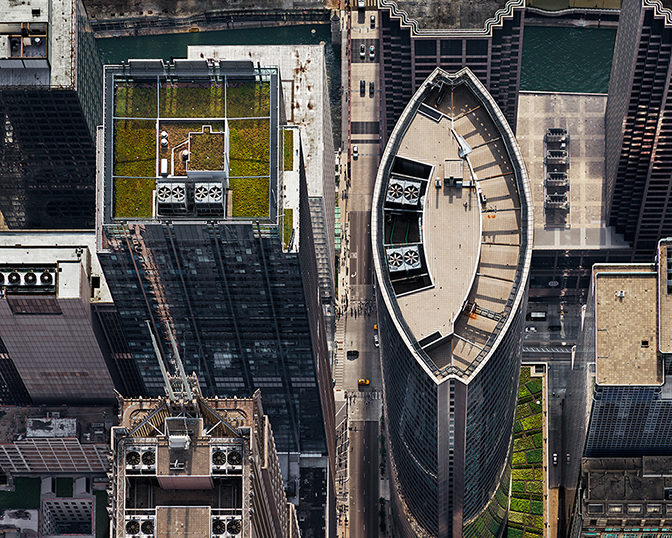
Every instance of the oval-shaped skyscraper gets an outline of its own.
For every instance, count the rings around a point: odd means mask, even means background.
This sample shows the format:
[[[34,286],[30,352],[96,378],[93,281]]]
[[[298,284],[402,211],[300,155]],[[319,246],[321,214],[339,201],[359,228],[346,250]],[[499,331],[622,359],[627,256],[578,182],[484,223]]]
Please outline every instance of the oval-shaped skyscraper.
[[[372,240],[378,287],[379,320],[386,421],[389,432],[394,515],[397,535],[443,537],[499,536],[504,529],[510,473],[509,456],[517,393],[520,351],[533,238],[532,202],[528,177],[517,142],[501,111],[480,81],[466,68],[453,75],[437,68],[417,91],[400,118],[387,144],[377,176],[372,213]]]

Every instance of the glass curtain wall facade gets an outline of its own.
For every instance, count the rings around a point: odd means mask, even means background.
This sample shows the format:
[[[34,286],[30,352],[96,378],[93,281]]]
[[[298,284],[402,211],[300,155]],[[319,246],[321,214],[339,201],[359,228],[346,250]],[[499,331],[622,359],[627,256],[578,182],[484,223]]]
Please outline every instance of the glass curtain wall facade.
[[[608,223],[633,243],[633,261],[647,262],[652,259],[659,239],[672,235],[672,158],[672,100],[667,89],[671,75],[670,66],[672,51],[672,13],[670,3],[645,0],[624,0],[622,4],[610,80],[606,114],[606,165],[607,195],[609,202]]]
[[[37,28],[36,18],[45,20],[46,34],[44,38],[48,51],[38,67],[26,64],[20,67],[10,58],[0,71],[0,201],[0,208],[8,226],[14,229],[90,229],[94,227],[96,158],[95,141],[96,126],[102,123],[102,67],[82,0],[58,0],[39,7],[41,1],[33,5],[33,15],[28,14],[25,21],[15,21]],[[27,29],[28,35],[37,30]]]
[[[376,182],[372,215],[374,261],[378,283],[378,304],[385,411],[389,431],[395,532],[401,536],[450,537],[499,536],[504,530],[510,473],[510,448],[517,392],[524,308],[526,301],[531,255],[532,220],[529,184],[519,148],[502,112],[477,77],[466,68],[453,75],[437,69],[422,85],[401,116],[386,147]],[[506,274],[491,271],[505,259]],[[498,192],[497,210],[487,201]]]
[[[424,28],[420,30],[398,13],[398,8],[405,9],[403,0],[384,2],[380,14],[382,41],[381,45],[383,73],[383,139],[387,140],[405,107],[415,92],[437,66],[452,73],[466,66],[481,80],[495,100],[515,133],[522,52],[522,45],[524,21],[524,6],[518,6],[519,2],[500,2],[506,14],[492,12],[481,21],[482,27],[465,29],[458,19],[451,28],[433,30]],[[490,17],[496,18],[496,23],[486,22]],[[432,25],[431,19],[425,24]]]

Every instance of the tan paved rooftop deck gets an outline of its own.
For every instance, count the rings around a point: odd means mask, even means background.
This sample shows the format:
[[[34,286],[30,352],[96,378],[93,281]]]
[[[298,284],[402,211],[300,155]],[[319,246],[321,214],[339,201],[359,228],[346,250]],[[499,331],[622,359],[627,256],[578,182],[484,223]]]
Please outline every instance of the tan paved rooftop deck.
[[[465,369],[475,360],[496,328],[498,320],[512,291],[520,253],[521,220],[519,195],[515,183],[514,171],[500,132],[479,100],[466,85],[458,85],[452,91],[448,88],[440,106],[435,106],[439,90],[435,90],[424,100],[425,104],[439,110],[443,115],[437,123],[421,113],[417,113],[403,137],[396,155],[434,166],[422,213],[424,250],[433,286],[397,297],[404,319],[417,340],[439,332],[444,341],[427,352],[440,369],[450,365]],[[474,174],[464,165],[464,182],[475,179],[488,202],[481,204],[475,187],[449,187],[435,188],[434,181],[443,174],[443,164],[446,159],[459,159],[457,142],[451,131],[451,127],[466,140],[473,150],[469,156]]]
[[[596,383],[603,385],[659,385],[663,382],[662,369],[657,352],[657,275],[653,265],[631,266],[616,266],[596,265],[593,270],[596,275],[595,283],[596,319]]]

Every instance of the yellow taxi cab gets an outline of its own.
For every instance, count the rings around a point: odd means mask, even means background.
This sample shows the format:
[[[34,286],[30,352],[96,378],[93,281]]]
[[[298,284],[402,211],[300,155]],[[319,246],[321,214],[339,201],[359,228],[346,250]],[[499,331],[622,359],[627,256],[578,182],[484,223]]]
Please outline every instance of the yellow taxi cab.
[[[359,379],[358,381],[358,385],[369,385],[370,381],[367,379]]]

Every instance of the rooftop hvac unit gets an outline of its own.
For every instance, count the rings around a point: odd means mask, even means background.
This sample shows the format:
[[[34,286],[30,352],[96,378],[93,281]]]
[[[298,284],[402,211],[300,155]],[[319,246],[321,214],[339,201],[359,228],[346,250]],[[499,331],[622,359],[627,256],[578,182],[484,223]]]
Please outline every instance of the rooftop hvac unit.
[[[56,273],[55,268],[39,269],[33,269],[19,268],[13,269],[3,269],[0,273],[0,286],[6,286],[10,289],[28,291],[43,291],[54,286]]]
[[[159,203],[176,204],[181,204],[186,202],[186,185],[183,183],[170,183],[166,182],[157,185],[157,199]]]
[[[390,272],[405,271],[419,269],[421,265],[419,246],[415,245],[411,246],[389,248],[387,251],[387,261]]]
[[[386,200],[387,202],[408,205],[417,205],[420,197],[421,187],[421,182],[396,179],[397,178],[391,178],[388,185]]]
[[[126,449],[125,459],[126,469],[132,471],[156,471],[156,447],[150,446],[128,446]]]
[[[234,473],[238,474],[242,472],[242,462],[243,458],[242,445],[213,445],[211,448],[211,456],[212,472],[218,474]]]
[[[242,531],[242,517],[213,516],[212,521],[212,536],[218,538],[239,538]]]
[[[150,538],[154,536],[155,532],[155,525],[154,516],[138,515],[127,515],[125,522],[125,530],[127,538]]]
[[[197,204],[221,204],[223,200],[223,186],[221,182],[206,182],[208,183],[199,182],[195,184],[194,199]]]

